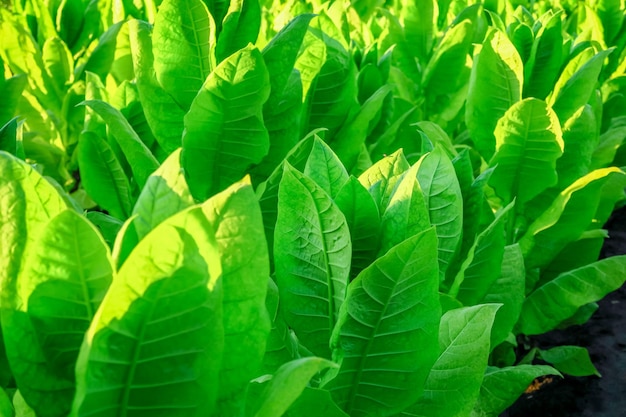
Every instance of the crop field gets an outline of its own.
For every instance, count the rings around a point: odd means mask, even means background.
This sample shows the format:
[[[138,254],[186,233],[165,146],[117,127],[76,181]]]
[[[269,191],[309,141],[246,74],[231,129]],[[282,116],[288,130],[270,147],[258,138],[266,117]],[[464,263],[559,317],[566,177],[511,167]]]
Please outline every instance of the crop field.
[[[598,309],[598,302],[626,282],[626,254],[599,259],[610,215],[626,203],[626,7],[624,0],[553,0],[1,0],[0,5],[0,417],[498,417],[524,393],[547,379],[600,376],[586,348],[570,344],[541,349],[532,340],[552,331],[586,323]]]

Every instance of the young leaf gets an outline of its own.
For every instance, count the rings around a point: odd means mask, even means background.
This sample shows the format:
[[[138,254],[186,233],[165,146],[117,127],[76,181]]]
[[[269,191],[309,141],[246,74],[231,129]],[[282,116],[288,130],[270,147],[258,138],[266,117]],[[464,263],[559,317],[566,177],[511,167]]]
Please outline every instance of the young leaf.
[[[128,21],[130,42],[137,88],[145,116],[151,130],[159,144],[167,153],[172,152],[180,146],[184,127],[183,123],[184,111],[159,83],[155,75],[153,50],[152,29],[147,23],[137,20]]]
[[[281,308],[286,321],[306,347],[317,356],[330,358],[329,340],[331,332],[336,323],[339,309],[344,300],[350,269],[351,249],[350,234],[345,218],[339,209],[326,193],[310,179],[286,164],[279,190],[277,222],[274,237],[274,256],[276,280],[280,291]]]
[[[564,122],[570,118],[577,110],[588,102],[591,95],[595,88],[604,61],[613,50],[611,49],[599,52],[578,68],[576,72],[570,78],[566,78],[570,73],[567,67],[563,72],[554,89],[552,106],[560,121]]]
[[[472,69],[465,112],[465,116],[472,141],[484,159],[489,160],[495,152],[495,141],[494,131],[498,121],[510,107],[521,99],[521,90],[523,82],[523,66],[520,57],[513,45],[504,34],[497,30],[493,30],[487,37],[479,54],[475,57]]]
[[[228,11],[222,22],[222,28],[217,41],[215,48],[216,59],[218,63],[222,61],[232,54],[241,49],[250,43],[254,44],[256,42],[261,24],[261,8],[258,0],[234,0],[230,2]]]
[[[303,173],[317,183],[331,198],[335,198],[343,186],[348,180],[349,177],[344,166],[337,156],[329,146],[319,138],[315,137],[309,158],[307,160]]]
[[[381,219],[380,254],[384,254],[394,246],[415,235],[431,227],[428,209],[426,205],[426,201],[416,174],[418,166],[414,165],[413,167],[406,171],[396,186]]]
[[[549,187],[557,184],[556,160],[562,155],[564,145],[559,121],[554,112],[541,100],[530,98],[519,102],[512,106],[499,121],[495,131],[496,141],[496,152],[489,165],[495,168],[489,183],[503,200],[506,205],[515,199],[518,210],[527,202]],[[536,180],[541,177],[541,181]]]
[[[224,333],[224,348],[227,353],[222,360],[219,383],[219,402],[235,402],[243,400],[243,393],[249,381],[256,376],[265,352],[266,341],[270,330],[270,319],[265,305],[267,286],[269,275],[269,262],[260,209],[249,179],[233,185],[210,199],[202,205],[203,212],[215,230],[215,237],[221,256],[222,274]],[[227,415],[228,408],[220,410],[220,415]]]
[[[527,335],[541,334],[556,328],[558,324],[574,315],[579,308],[589,303],[598,301],[610,292],[620,288],[626,280],[626,256],[614,256],[562,274],[533,291],[525,300],[518,325],[521,332]]]
[[[545,99],[553,88],[563,64],[563,39],[562,16],[562,12],[555,12],[545,23],[538,32],[533,42],[529,58],[524,68],[524,97],[534,97],[540,99]]]
[[[438,294],[437,249],[437,238],[434,230],[429,229],[399,244],[361,273],[349,286],[347,298],[340,310],[339,319],[332,336],[333,357],[342,364],[337,375],[326,384],[338,405],[350,416],[389,415],[399,412],[417,400],[421,394],[429,370],[437,358],[439,351],[437,336],[441,313]]]
[[[369,191],[377,205],[380,213],[384,212],[389,202],[389,200],[398,181],[403,173],[411,167],[406,159],[401,149],[390,155],[383,158],[364,172],[358,178],[362,185]]]
[[[138,198],[132,213],[137,216],[134,223],[138,238],[142,238],[164,220],[190,206],[194,203],[185,179],[180,163],[180,148],[169,156],[163,163],[148,179]]]
[[[428,211],[430,222],[435,228],[439,243],[438,247],[439,269],[440,277],[442,281],[450,264],[454,259],[460,247],[462,235],[463,204],[460,187],[451,160],[439,146],[423,157],[418,163],[417,177],[422,190]]]
[[[140,242],[124,263],[106,295],[85,337],[76,366],[77,389],[71,415],[98,414],[102,416],[120,416],[141,408],[146,413],[176,416],[209,416],[214,408],[218,387],[218,378],[224,344],[220,256],[212,228],[200,207],[196,206],[180,213],[162,223]]]
[[[439,332],[440,356],[434,364],[426,381],[423,394],[418,401],[400,414],[400,416],[449,417],[468,415],[478,397],[490,350],[490,331],[499,305],[488,304],[452,310],[443,315]]]
[[[2,311],[3,335],[8,356],[14,376],[24,398],[37,414],[44,417],[66,415],[70,410],[75,387],[74,367],[84,335],[112,279],[113,269],[111,258],[107,246],[91,224],[73,210],[65,210],[49,222],[27,254],[27,266],[18,279],[17,287],[5,290]]]
[[[295,360],[283,365],[271,379],[261,398],[261,404],[254,417],[269,417],[282,416],[293,402],[298,398],[313,376],[327,368],[336,367],[334,363],[324,359],[315,357],[308,357]]]
[[[535,378],[545,375],[560,375],[558,371],[549,366],[529,365],[518,365],[504,368],[488,367],[483,380],[479,397],[474,407],[471,417],[497,417],[507,408],[514,403],[517,398],[522,394]]]
[[[82,103],[95,111],[107,123],[110,133],[115,139],[129,163],[131,167],[135,180],[142,189],[145,184],[147,179],[159,166],[158,162],[130,125],[124,116],[116,109],[106,102],[98,100],[87,100]]]
[[[505,225],[513,205],[511,204],[500,211],[492,224],[477,236],[475,241],[454,280],[450,293],[467,306],[478,304],[483,297],[488,293],[489,289],[501,275],[501,268],[503,260],[505,244]]]
[[[590,169],[593,155],[599,140],[596,117],[591,106],[586,104],[575,112],[571,118],[564,123],[563,130],[564,151],[562,157],[557,160],[558,184],[558,189],[564,189],[575,181],[588,173]]]
[[[269,135],[263,123],[262,108],[269,95],[269,83],[267,70],[260,52],[253,45],[249,45],[221,63],[209,76],[191,105],[189,112],[185,116],[185,131],[183,139],[182,163],[193,197],[202,201],[222,190],[243,177],[251,166],[260,162],[266,156],[269,149]]]
[[[154,24],[153,47],[154,61],[154,68],[158,82],[174,99],[183,110],[189,110],[193,100],[204,83],[212,68],[211,48],[215,43],[216,32],[215,24],[204,3],[200,0],[165,0],[160,6]]]
[[[340,190],[335,198],[335,202],[345,217],[350,233],[352,245],[352,256],[350,277],[354,278],[364,269],[374,261],[380,245],[380,234],[381,222],[379,213],[375,203],[371,196],[363,186],[355,177],[351,176]]]
[[[540,350],[539,355],[542,359],[564,374],[575,376],[588,376],[595,375],[600,377],[601,375],[592,363],[587,349],[577,346],[559,346],[548,350]]]
[[[86,130],[81,136],[77,149],[77,159],[81,174],[81,181],[84,188],[92,199],[102,208],[108,211],[112,216],[124,221],[129,215],[132,207],[129,181],[109,144],[96,133]]]
[[[505,247],[502,262],[500,275],[488,290],[488,292],[480,302],[485,303],[497,303],[502,304],[496,315],[492,329],[491,336],[491,346],[492,350],[498,345],[503,342],[512,331],[519,318],[524,300],[525,290],[525,277],[524,258],[518,244]]]
[[[608,212],[612,210],[615,203],[623,198],[623,188],[626,184],[626,174],[617,168],[606,168],[594,171],[576,181],[558,195],[548,209],[531,224],[519,242],[525,257],[526,267],[529,269],[546,266],[566,245],[579,238],[584,231],[588,229],[593,222],[604,223],[598,213],[601,206],[606,205]]]

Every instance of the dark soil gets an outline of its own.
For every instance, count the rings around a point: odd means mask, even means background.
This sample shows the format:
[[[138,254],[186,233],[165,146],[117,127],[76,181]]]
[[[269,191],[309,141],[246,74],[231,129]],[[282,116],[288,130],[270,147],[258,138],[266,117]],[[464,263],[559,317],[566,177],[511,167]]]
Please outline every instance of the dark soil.
[[[580,378],[567,376],[563,379],[554,378],[552,382],[543,384],[539,390],[529,394],[525,394],[504,413],[500,417],[526,417],[530,416],[553,417],[626,417],[626,285],[620,289],[610,294],[599,303],[599,309],[586,324],[551,333],[532,339],[541,348],[548,348],[561,345],[576,345],[586,347],[589,351],[592,361],[603,377],[586,377]],[[606,226],[611,239],[607,239],[603,248],[603,257],[626,254],[626,207],[616,211]]]

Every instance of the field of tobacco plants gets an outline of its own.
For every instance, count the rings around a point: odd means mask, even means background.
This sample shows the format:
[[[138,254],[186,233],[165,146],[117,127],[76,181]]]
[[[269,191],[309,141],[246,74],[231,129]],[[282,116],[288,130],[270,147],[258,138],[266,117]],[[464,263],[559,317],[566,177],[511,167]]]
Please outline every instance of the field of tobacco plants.
[[[388,417],[497,417],[542,380],[599,376],[586,348],[567,344],[541,349],[533,340],[586,323],[598,309],[598,302],[626,282],[626,254],[599,258],[609,218],[626,200],[626,11],[624,0],[560,1],[484,0],[2,0],[0,10],[0,416],[5,417]]]

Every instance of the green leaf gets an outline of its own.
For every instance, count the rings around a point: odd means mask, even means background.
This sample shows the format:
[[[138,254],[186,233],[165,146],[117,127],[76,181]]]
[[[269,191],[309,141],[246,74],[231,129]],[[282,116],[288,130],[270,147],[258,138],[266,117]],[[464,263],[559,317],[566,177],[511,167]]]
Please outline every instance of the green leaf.
[[[563,62],[563,41],[562,12],[555,12],[545,23],[538,32],[533,42],[529,58],[524,68],[524,97],[534,97],[540,99],[545,99],[552,90],[559,75]]]
[[[207,416],[213,411],[218,389],[218,378],[224,344],[220,256],[212,228],[200,207],[196,206],[174,216],[158,226],[137,245],[119,271],[92,322],[82,346],[76,366],[77,389],[71,416],[90,414],[113,416],[133,414],[139,409],[146,413],[173,416]]]
[[[497,195],[503,199],[506,205],[515,199],[518,210],[526,203],[546,189],[557,184],[556,160],[562,155],[564,146],[559,121],[555,113],[541,100],[531,98],[522,100],[511,107],[499,121],[495,131],[496,141],[496,152],[490,163],[494,170],[489,183],[494,188]]]
[[[514,403],[517,398],[522,394],[535,378],[545,375],[561,375],[553,368],[548,366],[528,365],[519,365],[503,368],[489,367],[486,371],[480,391],[479,397],[474,407],[471,417],[497,417],[507,408]]]
[[[429,214],[424,195],[417,177],[418,165],[416,164],[404,173],[397,183],[390,198],[387,206],[381,217],[380,254],[383,254],[396,245],[413,236],[431,227],[431,223],[429,219]]]
[[[51,220],[42,231],[38,239],[26,255],[26,266],[22,274],[18,277],[17,286],[4,292],[2,313],[3,335],[8,356],[14,376],[24,398],[37,414],[42,417],[67,415],[70,410],[74,392],[74,367],[84,335],[113,277],[112,261],[106,244],[91,224],[73,210],[65,210]]]
[[[168,154],[180,147],[184,127],[183,122],[184,112],[176,102],[157,81],[154,69],[152,30],[151,26],[145,22],[137,20],[128,21],[130,42],[137,88],[145,116],[151,130],[159,144]]]
[[[49,220],[67,208],[66,203],[50,183],[46,180],[29,165],[4,151],[0,151],[0,187],[3,191],[0,197],[0,287],[2,294],[16,286],[16,280],[25,267],[24,256],[37,241]],[[0,304],[5,302],[0,299]]]
[[[94,49],[77,61],[74,73],[74,77],[77,79],[81,78],[83,73],[90,72],[95,73],[102,81],[106,80],[107,76],[110,72],[117,48],[117,39],[118,35],[121,30],[123,22],[117,22],[109,27],[98,39],[96,46]]]
[[[622,6],[620,0],[599,0],[595,2],[594,8],[602,23],[604,34],[604,38],[607,44],[610,44],[615,38],[623,24],[624,19]]]
[[[488,292],[490,288],[501,275],[501,268],[503,260],[505,244],[505,226],[513,204],[511,204],[499,212],[491,225],[478,235],[475,241],[454,280],[450,293],[467,306],[478,304]]]
[[[555,328],[563,321],[574,315],[579,308],[588,303],[599,301],[607,294],[621,287],[626,280],[626,255],[608,258],[562,274],[533,291],[525,300],[518,325],[521,332],[527,335],[542,334]]]
[[[138,198],[132,213],[137,216],[134,224],[138,237],[142,238],[163,221],[186,208],[190,207],[194,202],[186,182],[180,162],[180,148],[171,154],[163,163],[148,179]]]
[[[258,0],[231,0],[228,11],[222,22],[222,28],[215,47],[216,58],[218,63],[222,61],[237,51],[245,47],[250,43],[254,44],[256,42],[261,24],[261,8]]]
[[[491,347],[492,349],[504,341],[513,330],[519,318],[524,300],[525,292],[525,275],[524,258],[518,244],[505,247],[502,262],[500,275],[490,287],[487,294],[480,302],[485,303],[497,303],[502,304],[496,315],[491,334]]]
[[[523,81],[523,64],[516,49],[506,36],[506,35],[494,29],[485,40],[479,54],[474,58],[466,104],[465,115],[471,138],[476,148],[485,159],[489,160],[495,152],[496,142],[494,131],[498,121],[510,107],[521,99],[521,92]]]
[[[262,108],[269,95],[270,90],[267,70],[260,52],[254,46],[250,45],[227,58],[210,74],[185,117],[185,132],[183,136],[182,162],[192,194],[197,200],[204,200],[242,178],[253,164],[258,164],[267,155],[269,148],[269,135],[263,123]]]
[[[43,46],[43,60],[46,71],[55,82],[58,89],[59,95],[66,90],[66,84],[73,82],[74,61],[70,51],[65,43],[57,37],[47,38]]]
[[[13,397],[13,405],[15,412],[16,417],[37,417],[37,416],[33,409],[26,403],[19,390],[17,390]]]
[[[317,128],[324,128],[329,129],[325,139],[331,142],[357,104],[356,66],[350,54],[339,41],[330,36],[323,31],[324,20],[329,18],[324,13],[311,22],[310,28],[303,45],[305,52],[301,54],[296,63],[296,68],[301,71],[306,101],[306,109],[303,115],[303,132],[308,132]],[[313,42],[322,41],[323,54]],[[306,88],[307,77],[311,77],[310,88]],[[314,40],[306,41],[310,36],[314,36]],[[313,49],[307,50],[311,44],[313,43]],[[304,68],[311,66],[311,70]],[[314,72],[316,68],[319,68],[318,72]]]
[[[222,273],[224,332],[224,349],[227,353],[222,360],[219,383],[219,401],[240,400],[249,381],[256,376],[265,352],[266,341],[270,331],[270,319],[265,304],[269,271],[269,261],[266,243],[264,237],[261,213],[256,197],[248,179],[234,185],[203,203],[202,208],[208,220],[215,230],[215,238],[221,255]],[[219,415],[227,415],[223,408]]]
[[[344,215],[349,229],[352,245],[352,256],[350,277],[354,278],[364,269],[374,261],[380,245],[380,234],[381,222],[379,213],[375,203],[371,196],[363,186],[355,177],[351,176],[340,190],[335,198],[335,203]]]
[[[346,122],[332,139],[331,145],[339,157],[345,165],[348,172],[355,172],[355,170],[361,150],[365,143],[373,120],[379,115],[386,98],[391,91],[391,87],[387,86],[382,86],[370,97],[367,100],[352,119]]]
[[[526,262],[527,269],[546,266],[568,244],[578,239],[584,231],[596,222],[604,223],[598,213],[602,206],[606,205],[608,212],[612,211],[615,203],[623,198],[623,189],[626,185],[626,174],[617,168],[606,168],[594,171],[576,181],[558,195],[548,209],[537,218],[528,228],[524,236],[519,240]],[[614,186],[616,190],[612,191]]]
[[[82,103],[92,109],[106,122],[110,132],[123,152],[131,167],[135,180],[142,189],[150,175],[160,166],[158,162],[130,125],[124,116],[116,109],[106,102],[98,100],[87,100]]]
[[[327,144],[317,137],[315,137],[311,151],[306,163],[303,173],[318,184],[331,198],[335,198],[343,186],[348,180],[349,176],[346,169],[337,156]]]
[[[600,374],[592,363],[587,349],[579,346],[560,346],[547,350],[540,350],[539,355],[542,359],[564,374],[581,377],[595,375],[601,378]]]
[[[610,128],[600,136],[599,143],[595,141],[589,141],[597,145],[592,151],[593,153],[591,157],[590,166],[591,169],[603,168],[614,164],[615,156],[626,140],[626,125],[614,128]]]
[[[429,229],[396,246],[366,269],[349,285],[347,298],[341,308],[337,325],[334,330],[331,342],[334,358],[341,363],[339,373],[324,386],[330,390],[337,404],[350,416],[391,415],[400,411],[416,401],[420,396],[430,368],[434,364],[439,352],[437,336],[441,313],[437,288],[439,283],[436,258],[437,238],[433,230]]]
[[[315,357],[308,357],[292,361],[282,366],[272,378],[263,393],[261,399],[261,404],[254,417],[269,417],[282,416],[292,404],[300,395],[314,375],[323,370],[328,368],[337,367],[334,363],[324,359]]]
[[[563,71],[561,76],[554,87],[553,98],[553,102],[549,102],[552,106],[559,119],[564,122],[570,118],[577,110],[588,102],[591,95],[595,89],[604,62],[607,57],[613,50],[608,50],[600,51],[583,64],[569,77],[573,68],[569,65],[579,65],[578,61],[571,61]]]
[[[18,138],[18,129],[20,129],[18,122],[18,117],[14,117],[14,118],[10,120],[0,128],[0,150],[4,151],[20,158],[23,159],[23,155],[21,157],[18,153],[18,149],[21,148],[21,142]],[[23,154],[23,148],[21,153]]]
[[[499,305],[487,304],[448,311],[441,319],[441,326],[439,332],[440,355],[430,371],[422,396],[416,403],[398,415],[400,416],[451,417],[468,415],[478,397],[490,350],[490,331]]]
[[[557,160],[558,184],[558,189],[563,189],[570,185],[575,181],[588,173],[590,169],[593,155],[599,140],[596,119],[595,115],[591,106],[587,104],[576,111],[569,120],[564,123],[563,128],[564,151],[562,157]]]
[[[160,6],[154,24],[153,46],[154,62],[154,68],[158,82],[174,99],[183,110],[188,111],[196,95],[203,85],[213,66],[211,54],[211,48],[215,43],[216,30],[215,24],[204,3],[200,0],[164,0]]]
[[[418,163],[417,177],[422,190],[428,211],[430,222],[435,228],[438,239],[439,274],[442,281],[450,264],[455,258],[460,247],[462,234],[463,206],[462,197],[459,183],[456,176],[453,164],[442,148],[438,146],[431,152],[423,157]]]
[[[330,358],[329,340],[331,332],[336,322],[339,309],[344,300],[350,269],[351,250],[350,233],[344,216],[336,205],[326,193],[310,179],[286,164],[279,190],[277,222],[274,237],[274,259],[276,280],[280,291],[280,300],[282,313],[286,321],[306,347],[317,356]]]
[[[300,139],[301,123],[301,115],[303,107],[302,82],[298,71],[294,67],[297,55],[313,15],[305,14],[296,17],[275,36],[271,40],[263,50],[263,56],[269,75],[271,90],[270,95],[263,108],[264,123],[268,131],[270,139],[270,146],[268,154],[254,172],[264,180],[268,177]]]
[[[399,176],[411,167],[410,166],[401,149],[390,155],[383,158],[369,168],[358,177],[362,185],[369,191],[377,205],[380,213],[384,213],[396,184],[401,177]]]
[[[109,144],[96,133],[89,131],[84,131],[81,136],[77,149],[77,159],[81,174],[81,183],[91,198],[102,208],[106,210],[114,217],[124,221],[129,215],[132,207],[129,181]]]

